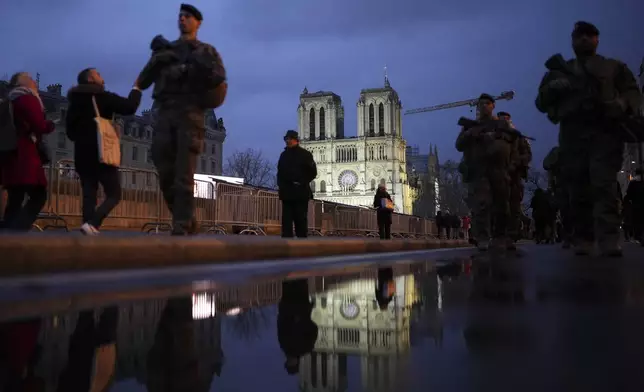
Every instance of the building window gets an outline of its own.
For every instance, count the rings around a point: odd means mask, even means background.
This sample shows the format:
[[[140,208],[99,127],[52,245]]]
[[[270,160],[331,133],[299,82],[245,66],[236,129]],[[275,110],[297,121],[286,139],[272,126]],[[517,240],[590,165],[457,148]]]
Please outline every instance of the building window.
[[[371,191],[375,191],[376,187],[376,181],[377,180],[373,179],[371,181]]]
[[[311,191],[314,193],[316,192],[316,186],[315,181],[311,181],[310,186]]]
[[[132,159],[133,161],[137,161],[138,157],[138,148],[137,146],[133,146],[132,149]]]
[[[67,148],[66,147],[66,136],[64,132],[60,131],[58,134],[57,141],[57,147],[61,149]]]
[[[326,139],[325,138],[325,110],[324,108],[320,108],[319,115],[320,131],[320,135],[319,139],[322,140]]]
[[[136,179],[137,175],[136,173],[132,173],[132,185],[136,185]]]
[[[131,128],[129,124],[125,124],[123,125],[124,133],[127,136],[131,135],[130,134]]]
[[[325,193],[326,191],[326,183],[323,179],[320,183],[320,191],[321,193]]]
[[[211,161],[211,173],[214,174],[216,173],[216,163],[215,161]]]
[[[206,172],[206,160],[203,158],[201,158],[201,172],[204,173]]]
[[[383,103],[380,103],[379,106],[379,134],[380,136],[384,136],[385,134],[385,129],[384,124],[385,126],[384,115],[384,107]]]
[[[315,112],[314,108],[310,108],[309,121],[309,137],[307,137],[311,140],[315,140]]]
[[[147,155],[146,160],[147,163],[151,164],[153,163],[152,156],[152,151],[151,149],[147,149],[146,154]]]
[[[151,186],[152,184],[152,174],[150,173],[146,173],[146,184],[147,186]]]
[[[216,143],[213,143],[211,146],[211,153],[212,155],[216,155]]]
[[[369,132],[369,136],[375,136],[374,119],[374,108],[373,104],[370,104],[369,109],[369,126],[368,130]]]
[[[148,140],[152,138],[152,128],[150,127],[146,127],[146,139],[148,139]]]

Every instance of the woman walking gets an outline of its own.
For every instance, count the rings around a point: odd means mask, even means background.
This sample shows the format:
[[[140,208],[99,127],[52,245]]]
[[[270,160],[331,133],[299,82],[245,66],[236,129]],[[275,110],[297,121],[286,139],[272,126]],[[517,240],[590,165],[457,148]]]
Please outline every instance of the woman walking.
[[[13,75],[10,80],[11,89],[8,96],[10,103],[9,108],[17,137],[16,149],[3,158],[0,177],[8,194],[8,198],[4,216],[5,228],[12,230],[29,231],[45,204],[47,197],[47,181],[43,164],[49,163],[47,154],[43,147],[43,136],[50,133],[56,128],[54,122],[46,120],[44,108],[38,92],[36,83],[27,72],[20,72]]]
[[[374,201],[373,205],[377,212],[377,222],[381,239],[391,239],[391,229],[392,221],[393,205],[391,197],[387,191],[385,185],[381,183],[378,188],[374,197]]]

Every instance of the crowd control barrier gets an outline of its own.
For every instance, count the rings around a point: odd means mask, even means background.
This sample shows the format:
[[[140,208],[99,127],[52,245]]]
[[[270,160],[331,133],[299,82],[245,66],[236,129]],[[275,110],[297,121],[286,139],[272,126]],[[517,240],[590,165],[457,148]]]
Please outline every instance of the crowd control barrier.
[[[215,182],[195,181],[195,216],[201,232],[224,235],[230,234],[253,235],[278,235],[281,231],[281,203],[276,191],[244,185],[237,185],[219,181]],[[116,229],[139,230],[150,234],[166,232],[172,229],[170,215],[159,187],[159,180],[156,171],[123,167],[119,169],[122,189],[121,200],[108,219]],[[61,160],[46,167],[48,182],[48,200],[33,229],[40,231],[54,229],[69,231],[71,226],[78,227],[82,221],[82,199],[81,184],[72,160]],[[321,200],[310,200],[308,212],[309,236],[344,236],[379,237],[375,210],[365,207],[350,206]],[[394,213],[391,231],[394,238],[435,238],[439,235],[434,220],[415,216]],[[99,189],[99,200],[103,197],[102,189]]]

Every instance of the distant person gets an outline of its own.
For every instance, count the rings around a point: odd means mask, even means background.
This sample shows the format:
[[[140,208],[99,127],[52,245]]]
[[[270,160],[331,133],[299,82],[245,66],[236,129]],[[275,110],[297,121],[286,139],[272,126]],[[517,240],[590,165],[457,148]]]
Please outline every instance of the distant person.
[[[442,211],[437,211],[436,214],[435,218],[435,222],[437,229],[437,234],[438,238],[442,238],[443,236],[443,229],[445,229],[445,215],[444,217]]]
[[[471,223],[471,218],[468,216],[463,216],[462,221],[462,227],[464,235],[464,239],[468,241],[469,241],[469,235]]]
[[[206,110],[219,107],[224,101],[227,91],[226,73],[220,55],[213,46],[197,40],[197,34],[203,20],[202,13],[194,6],[187,4],[181,4],[178,20],[180,38],[170,43],[161,36],[155,37],[151,44],[152,56],[138,77],[135,87],[145,90],[154,84],[153,98],[155,110],[157,111],[151,150],[152,158],[158,172],[161,190],[167,206],[172,215],[172,235],[188,235],[197,234],[198,228],[194,213],[194,177],[198,156],[202,151],[205,135],[205,120]]]
[[[380,184],[377,189],[374,199],[373,205],[376,210],[377,222],[379,231],[380,239],[391,239],[391,231],[393,208],[393,203],[391,197],[387,191],[385,184]]]
[[[36,220],[47,200],[47,180],[43,166],[49,163],[49,158],[42,145],[43,137],[54,131],[56,123],[46,120],[44,106],[39,94],[36,83],[27,72],[20,72],[13,75],[10,80],[10,90],[7,98],[8,102],[2,103],[2,108],[7,111],[3,122],[1,132],[15,132],[17,137],[14,150],[3,153],[0,169],[1,173],[0,178],[8,194],[8,198],[4,216],[4,228],[12,230],[29,231]]]
[[[121,189],[119,168],[99,162],[99,153],[97,139],[97,124],[95,120],[98,112],[102,118],[111,119],[115,114],[126,116],[135,114],[141,101],[141,91],[135,87],[130,91],[129,96],[125,98],[105,90],[105,81],[95,68],[87,68],[79,73],[77,79],[78,85],[70,89],[68,93],[68,108],[66,122],[66,130],[68,138],[74,142],[74,153],[75,169],[79,176],[82,190],[82,203],[83,223],[81,227],[81,232],[86,235],[97,235],[104,220],[108,215],[119,203],[121,196]],[[96,209],[97,195],[99,184],[103,187],[105,198],[100,206]]]
[[[317,168],[311,153],[300,146],[298,132],[289,129],[284,137],[286,145],[278,160],[277,181],[279,197],[282,202],[282,238],[293,238],[293,230],[295,226],[295,235],[299,238],[306,238],[308,231],[308,202],[314,197],[310,185],[317,176]]]
[[[279,302],[278,306],[277,325],[277,332],[279,345],[286,357],[284,368],[289,375],[294,375],[299,372],[300,360],[303,356],[309,354],[313,351],[318,335],[318,326],[311,320],[311,314],[314,306],[310,300],[309,293],[308,282],[305,278],[296,280],[286,281],[282,282],[282,297]]]
[[[628,186],[624,202],[630,204],[630,219],[635,240],[640,241],[640,245],[644,246],[644,181],[642,177],[642,169],[637,169],[634,177],[630,182]]]

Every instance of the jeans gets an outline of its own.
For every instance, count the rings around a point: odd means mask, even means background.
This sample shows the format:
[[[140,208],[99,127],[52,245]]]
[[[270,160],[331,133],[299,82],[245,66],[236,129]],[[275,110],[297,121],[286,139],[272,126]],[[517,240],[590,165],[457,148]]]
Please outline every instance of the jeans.
[[[47,191],[44,186],[26,185],[24,186],[13,186],[7,188],[8,198],[4,216],[4,227],[11,230],[29,231],[34,223],[45,204],[47,199]],[[25,202],[25,197],[28,200]]]
[[[88,223],[97,228],[101,226],[104,220],[109,214],[118,204],[121,198],[121,188],[119,171],[117,167],[100,164],[97,170],[85,173],[79,173],[83,197],[82,204],[83,222]],[[106,197],[100,206],[96,207],[99,183],[102,186]]]

